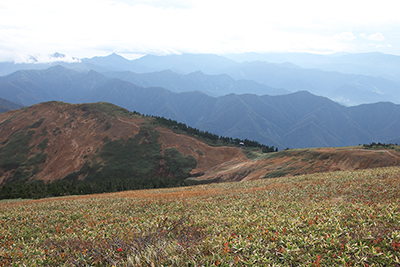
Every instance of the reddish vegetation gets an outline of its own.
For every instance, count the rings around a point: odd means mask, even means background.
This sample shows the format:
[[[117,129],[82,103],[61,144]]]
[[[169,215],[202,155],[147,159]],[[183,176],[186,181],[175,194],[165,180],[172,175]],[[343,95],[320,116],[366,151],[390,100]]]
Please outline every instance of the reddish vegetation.
[[[219,195],[222,193],[220,188],[211,188],[199,185],[198,186],[174,188],[153,189],[145,190],[132,190],[120,192],[83,195],[78,195],[61,197],[47,198],[31,200],[25,200],[11,201],[0,203],[0,205],[10,207],[28,204],[31,203],[40,203],[56,201],[78,200],[98,198],[125,198],[148,199],[154,201],[170,199],[186,199],[204,196],[212,196]],[[228,192],[232,194],[239,193],[251,192],[266,191],[274,189],[285,189],[290,185],[277,182],[278,183],[272,183],[265,186],[261,186],[246,188],[232,189]]]

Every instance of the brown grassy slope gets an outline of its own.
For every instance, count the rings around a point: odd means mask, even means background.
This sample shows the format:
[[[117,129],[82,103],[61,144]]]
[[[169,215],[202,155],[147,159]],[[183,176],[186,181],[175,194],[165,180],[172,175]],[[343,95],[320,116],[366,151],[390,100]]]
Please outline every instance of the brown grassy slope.
[[[381,150],[370,150],[359,147],[344,147],[340,148],[320,148],[287,150],[276,153],[265,154],[253,161],[224,163],[206,172],[204,176],[196,178],[202,180],[212,179],[220,181],[242,181],[285,176],[289,176],[322,172],[329,172],[343,170],[352,170],[374,168],[379,167],[400,166],[400,152],[391,149]]]
[[[197,161],[197,167],[192,172],[193,174],[205,172],[222,164],[244,162],[251,162],[243,153],[242,150],[235,147],[230,147],[226,146],[216,147],[210,146],[199,140],[193,137],[188,136],[184,134],[175,134],[172,130],[160,127],[156,128],[161,134],[158,140],[162,145],[162,150],[169,147],[176,147],[185,157],[188,155],[193,155]]]
[[[41,170],[33,179],[43,180],[47,183],[62,178],[75,171],[79,171],[83,164],[101,149],[105,138],[116,139],[132,137],[139,132],[140,125],[146,121],[152,119],[130,113],[124,114],[113,114],[105,112],[87,104],[76,105],[57,102],[48,102],[22,109],[0,114],[0,144],[8,138],[10,134],[36,122],[44,118],[42,124],[36,129],[30,144],[32,146],[30,158],[40,151],[36,146],[48,138],[48,145],[44,152],[48,153],[46,162],[42,165]],[[203,172],[223,162],[234,160],[248,161],[240,149],[232,147],[212,147],[190,136],[175,133],[169,129],[159,127],[155,129],[161,133],[158,141],[162,144],[162,154],[165,148],[175,147],[186,156],[190,154],[196,158],[198,163],[192,173]],[[9,172],[0,171],[0,184],[9,176]]]
[[[0,141],[4,141],[12,132],[20,130],[40,119],[45,118],[42,124],[36,129],[30,145],[34,147],[31,151],[31,156],[38,152],[37,145],[47,138],[49,139],[48,145],[45,151],[48,155],[45,164],[43,164],[42,171],[36,175],[35,179],[43,180],[49,182],[63,178],[68,174],[80,169],[88,157],[92,155],[96,150],[100,148],[104,138],[107,136],[112,139],[124,137],[125,138],[138,132],[138,127],[125,127],[125,124],[119,123],[116,119],[97,113],[93,113],[85,115],[86,110],[83,105],[80,106],[55,102],[49,102],[23,109],[9,112],[0,115],[0,122],[11,119],[9,123],[0,126]],[[111,123],[112,127],[105,132],[105,122]],[[142,119],[138,118],[135,122],[139,123]],[[2,175],[3,180],[8,175]]]

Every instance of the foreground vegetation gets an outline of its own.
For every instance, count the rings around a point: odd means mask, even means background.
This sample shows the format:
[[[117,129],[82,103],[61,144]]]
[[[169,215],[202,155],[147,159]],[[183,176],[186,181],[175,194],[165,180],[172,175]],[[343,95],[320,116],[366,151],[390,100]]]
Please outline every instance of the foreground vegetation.
[[[339,172],[261,180],[252,182],[215,184],[178,188],[132,191],[109,194],[27,201],[4,201],[0,203],[0,265],[5,266],[162,266],[264,266],[268,265],[283,266],[400,266],[400,168],[391,167],[350,172]]]

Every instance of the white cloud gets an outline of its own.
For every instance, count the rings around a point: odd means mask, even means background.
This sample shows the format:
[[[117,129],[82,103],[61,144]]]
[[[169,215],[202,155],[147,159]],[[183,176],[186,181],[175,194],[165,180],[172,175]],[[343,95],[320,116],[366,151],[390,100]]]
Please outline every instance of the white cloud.
[[[328,7],[325,1],[310,0],[298,1],[292,0],[270,1],[246,0],[248,1],[226,0],[78,0],[61,1],[47,0],[13,0],[2,3],[0,9],[0,59],[10,58],[28,59],[29,55],[48,54],[58,52],[76,57],[88,57],[115,53],[136,54],[152,53],[159,54],[184,52],[201,53],[220,53],[254,51],[260,52],[271,51],[325,52],[352,51],[357,49],[355,43],[360,41],[358,35],[370,41],[381,41],[386,40],[396,47],[400,47],[389,35],[400,23],[400,16],[388,0],[381,0],[379,5],[359,0],[338,0]],[[375,34],[367,35],[358,32],[368,32],[371,28]]]
[[[377,32],[379,33],[372,34],[368,36],[364,33],[360,34],[360,38],[361,37],[368,40],[373,41],[384,41],[385,39],[385,38],[382,33]]]
[[[180,9],[181,8],[185,9],[192,8],[194,5],[194,1],[188,0],[134,0],[136,1],[128,0],[113,0],[112,2],[115,4],[123,3],[129,6],[142,5],[152,6],[154,7],[166,9],[164,8],[176,8]]]
[[[370,34],[372,35],[368,36],[368,40],[378,41],[382,41],[386,39],[385,38],[381,33],[377,33],[373,34]]]
[[[334,35],[334,38],[340,40],[344,40],[348,41],[353,40],[357,38],[352,32],[342,32],[342,33]]]

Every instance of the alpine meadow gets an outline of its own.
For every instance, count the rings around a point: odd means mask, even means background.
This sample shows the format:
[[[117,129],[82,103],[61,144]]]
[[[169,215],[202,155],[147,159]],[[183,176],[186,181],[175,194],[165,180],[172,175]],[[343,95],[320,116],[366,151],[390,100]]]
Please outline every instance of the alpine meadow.
[[[301,53],[184,54],[146,55],[130,61],[118,54],[78,59],[58,53],[50,55],[51,63],[32,56],[27,62],[0,62],[0,205],[0,266],[400,266],[400,110],[399,87],[400,56],[377,53],[343,53],[324,55]]]
[[[0,0],[0,267],[265,267],[329,267],[400,267],[400,21],[398,1],[337,0],[333,1],[296,0],[263,1],[255,0],[76,0],[60,1],[38,0]]]

